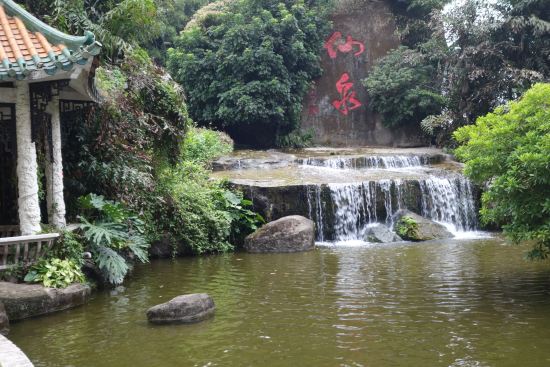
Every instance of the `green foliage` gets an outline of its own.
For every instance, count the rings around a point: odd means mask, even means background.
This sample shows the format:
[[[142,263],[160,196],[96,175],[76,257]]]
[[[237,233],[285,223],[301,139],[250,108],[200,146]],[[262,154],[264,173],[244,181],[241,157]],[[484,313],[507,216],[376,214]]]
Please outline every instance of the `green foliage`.
[[[319,54],[324,37],[328,30],[325,0],[316,0],[305,3],[300,1],[253,0],[215,2],[200,11],[176,40],[176,48],[169,50],[168,66],[176,80],[182,83],[187,93],[190,115],[201,125],[211,125],[229,132],[237,142],[260,145],[274,145],[276,136],[287,134],[298,125],[302,104],[302,99],[312,79],[320,75]]]
[[[382,114],[384,123],[388,126],[393,126],[416,123],[430,115],[439,113],[445,104],[445,100],[437,86],[433,82],[434,68],[427,62],[425,57],[420,53],[403,46],[392,51],[378,64],[363,82],[367,89],[371,98],[370,103],[371,108]]]
[[[531,241],[535,242],[535,248],[531,254],[532,257],[547,258],[550,253],[550,84],[536,84],[518,102],[512,102],[498,108],[492,113],[478,119],[475,125],[463,127],[457,130],[454,135],[457,141],[462,144],[454,153],[466,163],[466,174],[476,182],[489,186],[482,198],[481,218],[484,222],[502,225],[505,232],[514,242]]]
[[[233,244],[240,245],[244,243],[244,237],[258,229],[265,221],[261,215],[251,210],[253,204],[251,200],[244,199],[241,192],[235,192],[231,191],[222,183],[220,186],[220,190],[216,192],[217,196],[217,206],[222,209],[226,216],[230,221],[231,225],[230,242]]]
[[[234,249],[234,245],[239,245],[243,237],[255,230],[264,220],[250,209],[252,202],[243,199],[242,194],[232,192],[225,183],[214,182],[209,179],[209,173],[210,160],[228,152],[231,147],[225,135],[215,132],[202,129],[192,129],[182,144],[181,151],[184,159],[174,166],[166,166],[159,175],[159,189],[162,196],[169,199],[162,202],[155,212],[158,216],[157,221],[157,232],[161,233],[166,232],[170,233],[181,246],[175,250],[180,253],[190,252],[197,254],[213,252],[224,252]]]
[[[64,127],[67,137],[63,155],[69,214],[72,218],[78,213],[77,198],[92,191],[101,193],[109,197],[125,203],[137,211],[141,211],[148,206],[148,202],[158,200],[149,196],[155,191],[155,167],[158,161],[174,162],[180,158],[179,145],[190,122],[188,118],[185,104],[179,87],[160,69],[148,62],[144,64],[137,59],[127,59],[122,67],[105,67],[100,69],[102,85],[106,85],[105,102],[89,110],[64,113],[61,119],[72,122]]]
[[[221,132],[199,128],[193,128],[188,130],[183,142],[181,152],[183,160],[206,164],[213,160],[233,151],[233,143],[229,137]]]
[[[74,283],[83,283],[85,279],[84,275],[80,269],[80,265],[71,260],[62,260],[58,258],[51,258],[42,260],[32,267],[24,279],[25,282],[38,283],[42,283],[45,287],[56,288],[64,288]]]
[[[121,284],[129,268],[124,256],[132,256],[143,262],[148,262],[148,242],[145,236],[145,223],[120,203],[108,200],[101,196],[90,194],[79,199],[82,214],[79,218],[81,223],[79,227],[86,242],[92,252],[95,262],[107,280],[113,284]]]
[[[416,222],[412,217],[407,216],[403,216],[395,225],[396,232],[400,237],[407,238],[413,238],[417,237],[418,224]]]
[[[276,145],[281,148],[305,148],[313,146],[314,133],[313,129],[309,129],[304,131],[297,129],[288,134],[278,137]]]
[[[53,258],[57,258],[71,261],[78,265],[82,266],[84,262],[83,257],[84,247],[83,242],[79,235],[73,232],[69,231],[62,231],[59,238],[57,240],[55,245],[47,254],[47,256]]]

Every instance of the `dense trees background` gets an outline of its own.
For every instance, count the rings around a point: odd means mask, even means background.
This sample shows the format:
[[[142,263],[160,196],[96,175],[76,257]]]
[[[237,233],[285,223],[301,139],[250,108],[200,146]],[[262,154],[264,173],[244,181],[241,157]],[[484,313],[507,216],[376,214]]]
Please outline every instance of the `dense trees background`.
[[[329,29],[327,1],[321,0],[305,1],[253,0],[215,2],[196,14],[194,18],[176,40],[175,49],[169,51],[169,69],[176,80],[182,83],[188,91],[188,105],[192,118],[204,125],[225,129],[240,143],[257,146],[273,146],[281,136],[286,135],[299,126],[303,97],[311,81],[321,74],[319,50]]]
[[[398,31],[404,46],[390,53],[364,82],[373,99],[372,108],[384,115],[387,123],[417,124],[421,122],[425,132],[432,135],[438,144],[451,144],[451,134],[457,127],[473,123],[477,117],[484,115],[502,103],[517,98],[535,82],[550,80],[550,8],[545,0],[520,1],[516,0],[501,0],[493,2],[478,0],[450,1],[424,0],[400,0],[392,2],[397,17]],[[391,110],[397,104],[399,111]]]

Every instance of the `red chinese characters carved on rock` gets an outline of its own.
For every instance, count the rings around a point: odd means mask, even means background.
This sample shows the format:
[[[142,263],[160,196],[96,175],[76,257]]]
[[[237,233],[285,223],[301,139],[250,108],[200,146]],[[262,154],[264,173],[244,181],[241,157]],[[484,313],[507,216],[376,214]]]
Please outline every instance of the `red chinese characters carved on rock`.
[[[350,81],[350,77],[348,73],[344,73],[341,77],[336,84],[336,88],[341,96],[341,100],[334,100],[332,104],[340,113],[346,116],[348,115],[349,111],[352,111],[362,106],[361,102],[356,98],[356,92],[352,90],[354,83]]]
[[[355,40],[349,34],[346,38],[345,43],[343,39],[342,33],[337,31],[333,33],[330,37],[325,43],[324,47],[327,51],[330,58],[333,59],[337,57],[337,52],[348,53],[353,51],[356,49],[358,51],[354,52],[354,56],[359,56],[365,51],[365,47],[363,43]]]

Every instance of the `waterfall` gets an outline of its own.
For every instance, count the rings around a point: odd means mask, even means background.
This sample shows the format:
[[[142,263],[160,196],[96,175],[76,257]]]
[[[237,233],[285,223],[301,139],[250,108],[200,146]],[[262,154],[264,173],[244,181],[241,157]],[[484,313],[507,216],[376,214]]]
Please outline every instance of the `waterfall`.
[[[378,156],[347,157],[313,158],[308,158],[300,160],[301,164],[307,166],[312,166],[329,168],[334,169],[358,169],[362,168],[379,169],[393,169],[400,168],[421,167],[429,164],[429,158],[423,156],[413,155],[398,155]]]
[[[321,196],[321,185],[314,185],[313,190],[311,186],[307,186],[307,197],[309,216],[310,219],[315,220],[316,224],[317,236],[317,240],[324,242],[324,223],[322,203]]]
[[[451,179],[447,178],[431,177],[425,180],[419,181],[421,190],[422,215],[436,221],[453,224],[458,231],[466,231],[475,229],[476,222],[475,205],[470,181],[462,176],[458,176]]]
[[[342,241],[363,239],[368,226],[375,223],[383,223],[389,226],[393,226],[393,215],[400,209],[408,208],[428,218],[451,226],[456,231],[468,231],[476,229],[476,208],[471,183],[461,175],[451,175],[447,177],[430,177],[418,180],[407,180],[393,179],[341,184],[327,184],[333,209],[334,240]],[[321,206],[320,185],[312,194],[308,193],[308,204],[310,208],[310,218],[315,218],[318,230],[318,240],[324,240],[323,231],[324,226]],[[418,208],[409,207],[405,197],[415,186],[419,192],[421,197],[413,202],[419,202]],[[380,211],[386,214],[379,218]]]

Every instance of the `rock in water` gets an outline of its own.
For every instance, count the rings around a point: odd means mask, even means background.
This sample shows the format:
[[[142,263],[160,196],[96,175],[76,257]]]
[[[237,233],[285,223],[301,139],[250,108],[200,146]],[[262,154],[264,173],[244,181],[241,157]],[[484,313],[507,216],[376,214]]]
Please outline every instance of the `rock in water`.
[[[366,235],[366,239],[368,242],[379,243],[388,243],[393,242],[402,241],[402,238],[400,237],[384,225],[376,225],[367,229]]]
[[[154,306],[147,311],[147,317],[149,322],[158,324],[177,323],[193,323],[205,320],[213,316],[215,311],[215,305],[213,300],[208,294],[190,294],[176,297],[165,303]]]
[[[0,304],[0,334],[5,335],[9,334],[9,320],[3,303],[1,301]]]
[[[258,253],[283,253],[307,251],[314,249],[315,243],[315,225],[313,221],[301,216],[294,215],[281,218],[275,221],[269,223],[247,237],[246,236],[244,247],[247,252]]]
[[[403,239],[413,241],[422,241],[453,238],[455,236],[448,231],[446,227],[438,223],[423,217],[410,211],[402,209],[397,212],[394,217],[395,227],[396,231]],[[411,218],[414,223],[415,229],[407,232],[408,233],[400,233],[398,227],[402,218],[405,217]]]

